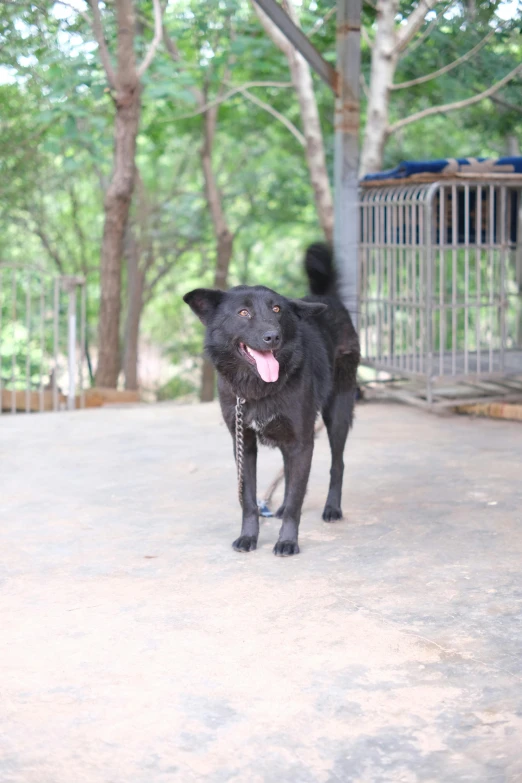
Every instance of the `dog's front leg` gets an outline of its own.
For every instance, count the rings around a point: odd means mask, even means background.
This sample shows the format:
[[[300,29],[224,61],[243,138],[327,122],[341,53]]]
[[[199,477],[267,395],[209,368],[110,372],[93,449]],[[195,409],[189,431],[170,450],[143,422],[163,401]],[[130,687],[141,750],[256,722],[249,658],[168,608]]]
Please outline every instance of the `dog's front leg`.
[[[256,550],[259,530],[259,517],[257,501],[256,482],[257,442],[255,433],[249,429],[244,429],[243,453],[243,509],[242,524],[240,537],[234,541],[232,546],[236,551],[245,552]]]
[[[302,506],[307,486],[311,465],[314,445],[313,436],[310,441],[286,446],[282,450],[285,463],[285,474],[287,478],[287,488],[285,492],[285,504],[279,538],[274,548],[274,554],[278,556],[289,556],[299,553],[298,538],[298,531]]]

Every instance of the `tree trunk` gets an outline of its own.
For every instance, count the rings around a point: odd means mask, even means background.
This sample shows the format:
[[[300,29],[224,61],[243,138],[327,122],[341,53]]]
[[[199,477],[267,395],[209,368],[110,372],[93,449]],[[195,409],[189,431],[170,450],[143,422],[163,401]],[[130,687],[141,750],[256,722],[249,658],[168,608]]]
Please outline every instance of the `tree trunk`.
[[[520,155],[520,150],[519,141],[517,135],[511,133],[506,136],[506,151],[508,156],[512,157],[516,157]]]
[[[125,379],[125,390],[137,390],[139,386],[138,369],[139,330],[144,301],[144,290],[145,276],[139,265],[139,253],[134,238],[130,237],[127,259],[128,281],[128,306],[125,330],[123,368]]]
[[[206,358],[204,358],[202,370],[200,394],[200,402],[211,402],[214,400],[215,392],[215,372],[212,363]]]
[[[310,67],[305,59],[298,53],[294,47],[290,45],[288,57],[292,80],[298,99],[302,124],[306,143],[306,156],[319,222],[328,243],[333,244],[334,211],[332,195],[328,176],[322,131]],[[299,20],[292,0],[284,0],[283,6],[294,23],[299,27]]]
[[[361,160],[360,176],[382,170],[384,149],[388,135],[389,103],[390,89],[393,81],[398,59],[398,53],[396,49],[395,26],[395,18],[398,8],[398,0],[379,0],[377,4],[377,29],[372,54],[370,88],[370,93],[368,101],[367,118]]]
[[[140,113],[140,89],[137,83],[132,91],[118,94],[116,101],[115,144],[114,167],[112,178],[105,200],[105,220],[102,245],[101,262],[101,297],[99,331],[99,358],[96,376],[97,386],[116,387],[120,368],[119,330],[121,303],[121,265],[123,250],[123,240],[134,186],[136,137],[138,132]]]
[[[233,250],[233,235],[226,229],[217,240],[217,260],[213,287],[222,290],[226,289],[229,266]],[[205,358],[203,364],[200,397],[201,402],[209,402],[213,401],[215,393],[215,376],[214,369],[210,361]]]
[[[97,386],[116,387],[120,368],[119,334],[121,303],[121,268],[124,235],[134,188],[136,139],[139,127],[141,103],[141,89],[136,66],[134,47],[134,12],[132,0],[116,0],[117,34],[117,69],[115,81],[115,104],[116,110],[114,140],[114,162],[111,180],[105,199],[105,219],[101,255],[101,294],[99,332],[99,357],[96,378]]]
[[[306,144],[306,156],[314,197],[318,219],[326,239],[329,244],[333,242],[334,209],[330,184],[328,176],[322,131],[310,68],[307,62],[259,7],[253,2],[254,8],[265,30],[276,45],[287,57],[294,86],[300,107],[300,113]],[[284,8],[295,24],[300,25],[292,0],[284,0]]]
[[[308,64],[301,55],[294,51],[290,59],[290,68],[293,82],[298,98],[306,143],[306,155],[315,201],[318,218],[327,242],[331,244],[333,240],[334,211],[331,191],[327,171],[322,132],[317,105],[315,98],[312,78]]]
[[[205,184],[205,193],[212,220],[216,242],[217,255],[214,279],[214,288],[226,290],[229,267],[233,251],[233,245],[234,237],[227,224],[222,202],[222,197],[217,184],[212,163],[212,154],[217,115],[217,105],[208,110],[204,116],[204,142],[201,152],[201,158]],[[210,362],[206,358],[203,365],[200,398],[201,402],[209,402],[213,400],[215,387],[214,370]],[[206,103],[207,98],[205,94],[202,98]]]

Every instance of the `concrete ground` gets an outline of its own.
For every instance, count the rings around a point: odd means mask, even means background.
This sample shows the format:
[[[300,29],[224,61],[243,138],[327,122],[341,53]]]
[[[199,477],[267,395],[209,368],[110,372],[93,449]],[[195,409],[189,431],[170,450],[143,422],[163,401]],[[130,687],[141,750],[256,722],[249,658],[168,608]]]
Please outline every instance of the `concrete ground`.
[[[439,419],[404,406],[362,405],[346,451],[345,521],[327,525],[319,519],[326,492],[328,454],[325,436],[319,436],[302,523],[301,555],[282,560],[271,555],[279,522],[264,522],[257,552],[240,555],[230,548],[240,528],[231,445],[216,406],[159,406],[0,418],[1,497],[0,516],[0,782],[5,783],[270,783],[462,783],[522,781],[522,578],[522,426],[512,423],[462,418]],[[262,487],[279,464],[278,453],[262,450]]]

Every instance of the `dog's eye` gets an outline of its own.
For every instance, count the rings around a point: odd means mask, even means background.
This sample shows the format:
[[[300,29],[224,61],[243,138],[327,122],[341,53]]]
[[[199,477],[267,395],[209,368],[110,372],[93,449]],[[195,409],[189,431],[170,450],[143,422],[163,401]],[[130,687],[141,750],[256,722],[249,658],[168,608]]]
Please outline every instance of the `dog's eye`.
[[[249,311],[245,309],[241,309],[243,310],[239,311],[239,315],[243,317],[249,317],[250,315]]]
[[[280,312],[280,307],[277,305],[276,305],[272,307],[273,311],[273,312],[278,313]]]

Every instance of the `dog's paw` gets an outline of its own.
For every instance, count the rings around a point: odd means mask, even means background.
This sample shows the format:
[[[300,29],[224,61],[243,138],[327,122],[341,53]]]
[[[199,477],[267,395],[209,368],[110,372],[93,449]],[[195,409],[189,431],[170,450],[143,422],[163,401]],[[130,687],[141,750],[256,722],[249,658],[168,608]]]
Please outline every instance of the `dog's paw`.
[[[282,519],[285,509],[285,506],[286,505],[282,504],[275,513],[274,517]]]
[[[330,522],[338,520],[343,518],[343,514],[341,509],[328,504],[325,507],[322,515],[322,519],[326,522]]]
[[[233,549],[239,552],[247,552],[255,550],[257,547],[257,537],[244,535],[234,541],[232,545]]]
[[[279,541],[275,544],[273,552],[276,556],[285,557],[294,555],[299,553],[299,547],[297,541]]]

